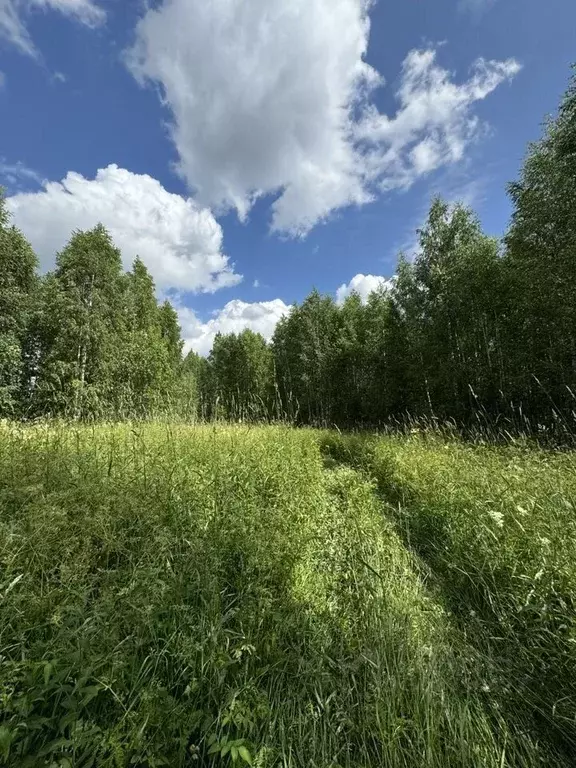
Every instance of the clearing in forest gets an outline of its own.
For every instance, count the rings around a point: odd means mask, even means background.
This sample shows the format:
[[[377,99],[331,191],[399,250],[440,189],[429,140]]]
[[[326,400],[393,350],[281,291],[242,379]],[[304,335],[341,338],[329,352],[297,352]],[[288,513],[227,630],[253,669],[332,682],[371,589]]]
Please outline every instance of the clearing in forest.
[[[0,429],[0,764],[11,766],[218,766],[247,764],[301,768],[570,766],[576,753],[576,644],[574,598],[576,583],[576,476],[572,454],[546,452],[520,445],[504,447],[473,446],[429,436],[375,437],[292,428],[152,425],[19,427],[7,424]]]

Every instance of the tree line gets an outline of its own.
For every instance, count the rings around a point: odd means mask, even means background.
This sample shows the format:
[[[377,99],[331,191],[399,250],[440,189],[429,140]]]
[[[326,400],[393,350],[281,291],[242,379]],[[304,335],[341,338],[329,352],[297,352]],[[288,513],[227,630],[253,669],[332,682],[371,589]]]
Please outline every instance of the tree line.
[[[374,291],[365,302],[354,292],[341,304],[315,290],[280,321],[270,342],[252,331],[217,336],[207,360],[191,352],[184,357],[176,313],[168,302],[157,303],[153,282],[144,264],[137,258],[130,273],[123,273],[120,255],[103,226],[75,234],[57,258],[55,271],[39,277],[35,255],[21,232],[9,225],[5,202],[0,202],[0,415],[7,416],[140,417],[167,411],[186,417],[238,419],[286,419],[299,423],[329,423],[343,426],[376,425],[422,417],[461,425],[502,423],[531,432],[552,426],[570,431],[576,412],[576,78],[572,78],[556,117],[546,121],[542,138],[529,147],[518,181],[508,185],[514,212],[503,241],[486,235],[472,209],[433,199],[426,223],[419,232],[419,251],[412,261],[401,255],[391,289]]]
[[[182,345],[176,312],[168,302],[158,305],[153,281],[144,264],[137,257],[130,272],[123,272],[120,252],[114,245],[107,231],[100,225],[89,231],[74,233],[65,248],[57,255],[55,269],[44,276],[38,276],[36,256],[21,232],[9,224],[5,200],[0,200],[0,414],[4,417],[29,418],[39,416],[114,418],[145,416],[164,409],[174,401],[184,413],[197,407],[192,383],[182,373]]]

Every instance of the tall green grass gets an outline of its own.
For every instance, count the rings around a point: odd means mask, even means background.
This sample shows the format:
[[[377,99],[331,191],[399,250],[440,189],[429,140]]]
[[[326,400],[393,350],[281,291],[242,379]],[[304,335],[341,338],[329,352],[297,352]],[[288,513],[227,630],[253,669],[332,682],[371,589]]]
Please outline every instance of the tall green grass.
[[[486,678],[486,692],[499,706],[512,731],[526,731],[546,745],[549,766],[563,759],[572,765],[576,758],[576,464],[573,453],[544,451],[524,443],[504,447],[476,446],[426,433],[380,439],[365,435],[340,436],[329,432],[320,439],[325,452],[344,463],[356,465],[377,482],[388,512],[405,544],[420,558],[429,583],[468,643],[482,657]]]
[[[486,688],[486,672],[476,651],[454,624],[447,609],[422,580],[422,572],[384,512],[373,483],[353,467],[325,467],[316,432],[275,427],[81,426],[4,427],[0,433],[0,763],[11,766],[221,766],[240,764],[317,768],[531,766],[551,765],[537,738],[516,733]]]

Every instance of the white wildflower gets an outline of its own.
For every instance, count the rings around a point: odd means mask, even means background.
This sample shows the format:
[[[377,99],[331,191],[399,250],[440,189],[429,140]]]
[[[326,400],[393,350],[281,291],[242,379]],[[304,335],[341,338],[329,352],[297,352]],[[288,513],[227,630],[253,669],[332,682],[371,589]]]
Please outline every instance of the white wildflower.
[[[502,528],[504,523],[504,516],[501,512],[494,510],[488,510],[488,514],[493,521],[498,527]]]

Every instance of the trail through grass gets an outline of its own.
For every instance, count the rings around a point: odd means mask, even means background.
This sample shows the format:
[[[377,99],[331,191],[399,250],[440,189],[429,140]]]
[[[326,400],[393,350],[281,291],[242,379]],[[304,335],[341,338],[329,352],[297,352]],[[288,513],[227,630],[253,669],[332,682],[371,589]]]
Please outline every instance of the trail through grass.
[[[3,427],[0,437],[0,764],[15,766],[305,766],[310,768],[567,766],[572,712],[572,552],[558,553],[559,543],[572,535],[570,507],[572,478],[559,457],[536,473],[541,458],[514,454],[520,479],[507,469],[512,453],[474,453],[477,475],[455,474],[465,447],[388,439],[377,441],[278,427],[93,426]],[[536,697],[552,736],[526,715],[510,715],[515,695]],[[498,466],[512,487],[507,496],[487,495]],[[513,534],[507,515],[524,506],[523,536]],[[515,491],[531,482],[532,507]],[[543,669],[525,666],[540,653]],[[526,604],[525,613],[514,624],[515,609]],[[506,652],[500,653],[495,627],[502,636]],[[541,607],[557,600],[543,619]]]
[[[547,744],[549,765],[560,757],[553,755],[558,749],[572,765],[576,756],[576,465],[573,453],[543,451],[522,444],[503,448],[471,445],[430,435],[380,439],[364,435],[343,436],[325,432],[321,439],[324,452],[343,463],[356,465],[376,482],[396,528],[408,548],[420,557],[430,576],[428,582],[451,615],[453,624],[483,659],[487,690],[510,724],[535,734]]]

